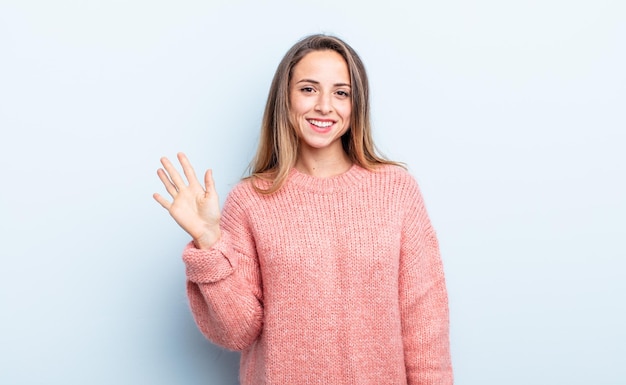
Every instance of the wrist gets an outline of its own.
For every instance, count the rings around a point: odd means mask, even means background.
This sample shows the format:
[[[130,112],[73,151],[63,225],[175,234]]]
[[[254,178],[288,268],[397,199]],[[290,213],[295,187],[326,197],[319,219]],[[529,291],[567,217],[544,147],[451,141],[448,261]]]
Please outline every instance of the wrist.
[[[195,247],[199,249],[209,249],[215,245],[219,241],[221,237],[221,231],[218,226],[217,228],[210,231],[206,232],[201,235],[197,237],[193,237],[193,242]]]

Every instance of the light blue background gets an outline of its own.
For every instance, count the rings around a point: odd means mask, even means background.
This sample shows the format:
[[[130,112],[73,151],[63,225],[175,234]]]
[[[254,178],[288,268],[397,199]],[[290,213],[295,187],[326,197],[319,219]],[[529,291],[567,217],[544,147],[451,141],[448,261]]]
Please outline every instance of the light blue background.
[[[330,32],[346,39],[362,55],[371,76],[375,138],[387,156],[407,163],[420,183],[441,244],[450,295],[453,362],[458,385],[605,385],[626,384],[626,133],[626,4],[622,1],[382,1],[255,2],[251,1],[44,1],[0,0],[0,162],[0,257],[0,384],[237,384],[238,355],[212,346],[196,329],[187,307],[180,251],[189,238],[152,199],[152,192],[164,192],[156,176],[159,157],[185,151],[198,169],[214,168],[221,200],[243,174],[255,148],[260,118],[273,72],[284,52],[299,38],[313,32]]]

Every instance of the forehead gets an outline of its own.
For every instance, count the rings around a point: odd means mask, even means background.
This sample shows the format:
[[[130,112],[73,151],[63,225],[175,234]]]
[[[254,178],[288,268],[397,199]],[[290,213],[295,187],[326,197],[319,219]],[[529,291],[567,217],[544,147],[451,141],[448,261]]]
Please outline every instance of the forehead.
[[[313,51],[308,53],[294,66],[292,74],[292,79],[296,82],[303,79],[308,79],[320,82],[326,81],[349,83],[350,78],[347,64],[343,57],[335,51],[331,50],[324,50],[322,51]]]

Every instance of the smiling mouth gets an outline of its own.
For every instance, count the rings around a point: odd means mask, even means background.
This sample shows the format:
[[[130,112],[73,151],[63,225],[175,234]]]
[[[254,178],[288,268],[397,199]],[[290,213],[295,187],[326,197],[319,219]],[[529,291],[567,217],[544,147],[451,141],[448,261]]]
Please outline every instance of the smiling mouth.
[[[327,128],[331,126],[336,122],[332,121],[323,121],[312,119],[308,119],[307,121],[312,125],[319,128],[323,129]]]

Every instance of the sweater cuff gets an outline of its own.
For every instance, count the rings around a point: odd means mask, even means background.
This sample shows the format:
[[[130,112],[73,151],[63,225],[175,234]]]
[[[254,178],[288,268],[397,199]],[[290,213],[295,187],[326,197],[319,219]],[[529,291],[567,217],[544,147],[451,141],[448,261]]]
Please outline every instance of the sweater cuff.
[[[224,242],[223,237],[211,249],[205,250],[196,248],[192,241],[187,244],[183,252],[183,262],[185,262],[187,279],[196,283],[209,283],[221,280],[232,274],[235,268],[235,264],[231,257],[226,257],[233,254],[227,252],[227,244]]]

